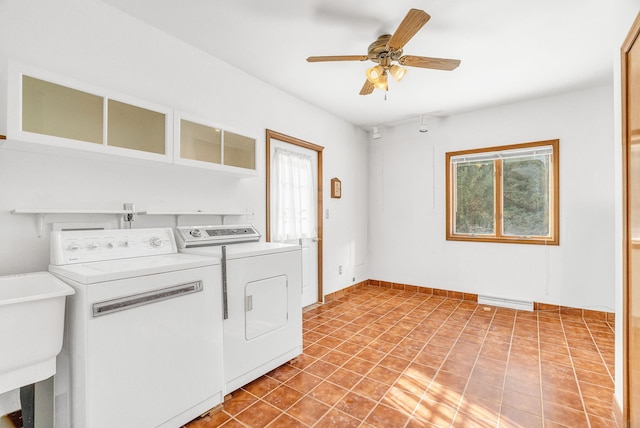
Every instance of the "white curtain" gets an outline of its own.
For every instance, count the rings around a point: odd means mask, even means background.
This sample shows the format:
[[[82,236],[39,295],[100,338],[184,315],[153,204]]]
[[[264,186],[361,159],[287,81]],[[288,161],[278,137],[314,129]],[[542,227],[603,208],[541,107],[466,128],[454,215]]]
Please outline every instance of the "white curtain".
[[[312,162],[312,158],[304,154],[290,151],[280,148],[275,148],[274,153],[272,171],[273,176],[272,201],[274,205],[272,225],[272,240],[277,241],[284,241],[305,238],[313,238],[317,237],[316,224],[316,203]]]

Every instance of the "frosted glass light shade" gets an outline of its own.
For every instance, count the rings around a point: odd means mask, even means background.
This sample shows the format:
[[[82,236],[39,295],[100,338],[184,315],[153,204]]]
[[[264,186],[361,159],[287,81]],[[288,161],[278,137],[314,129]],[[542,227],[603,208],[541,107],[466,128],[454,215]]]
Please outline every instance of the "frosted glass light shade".
[[[382,66],[378,65],[371,68],[367,69],[366,74],[368,80],[375,85],[377,81],[381,78],[380,77],[384,75],[384,70]]]
[[[404,67],[399,66],[395,64],[390,67],[389,71],[390,73],[393,77],[396,82],[400,82],[404,77],[406,75],[407,69]]]

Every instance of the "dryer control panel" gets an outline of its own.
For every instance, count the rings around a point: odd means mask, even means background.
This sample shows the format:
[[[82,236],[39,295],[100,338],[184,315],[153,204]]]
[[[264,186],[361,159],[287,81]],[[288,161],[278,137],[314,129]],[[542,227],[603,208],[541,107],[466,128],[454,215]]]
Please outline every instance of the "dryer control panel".
[[[251,225],[216,225],[214,226],[178,226],[176,229],[176,238],[178,247],[182,249],[197,246],[208,246],[250,242],[256,242],[260,240],[261,234]]]
[[[151,228],[147,229],[86,230],[80,231],[52,231],[50,246],[51,250],[49,262],[53,265],[63,265],[158,255],[177,253],[177,248],[174,236],[171,228]]]

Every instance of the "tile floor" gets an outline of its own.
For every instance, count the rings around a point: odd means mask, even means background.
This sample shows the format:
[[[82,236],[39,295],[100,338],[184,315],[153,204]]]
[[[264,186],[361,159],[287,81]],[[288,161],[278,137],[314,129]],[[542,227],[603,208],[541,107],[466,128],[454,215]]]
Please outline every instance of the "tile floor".
[[[604,321],[550,312],[526,312],[492,307],[488,310],[473,302],[370,286],[366,286],[328,304],[306,309],[304,313],[304,354],[233,393],[224,404],[224,410],[190,423],[187,428],[236,427],[471,427],[614,427],[612,411],[614,348],[613,326]]]

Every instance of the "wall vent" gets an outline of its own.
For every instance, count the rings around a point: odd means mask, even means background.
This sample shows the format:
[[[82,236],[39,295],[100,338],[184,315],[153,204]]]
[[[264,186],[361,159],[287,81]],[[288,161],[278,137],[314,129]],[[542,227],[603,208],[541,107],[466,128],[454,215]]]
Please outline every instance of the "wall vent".
[[[489,296],[479,295],[478,298],[478,305],[488,305],[509,308],[513,309],[529,311],[533,311],[533,301],[526,301],[502,298]]]

